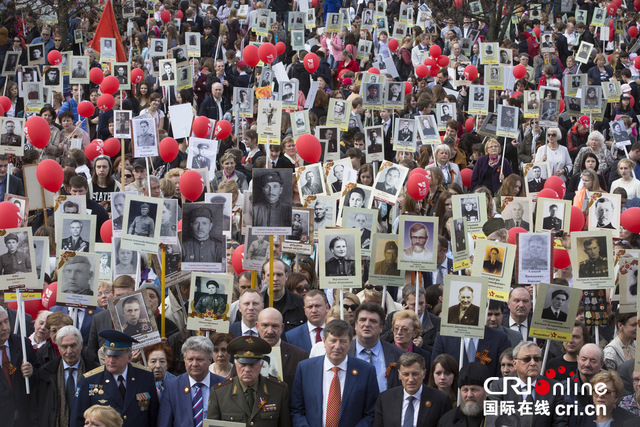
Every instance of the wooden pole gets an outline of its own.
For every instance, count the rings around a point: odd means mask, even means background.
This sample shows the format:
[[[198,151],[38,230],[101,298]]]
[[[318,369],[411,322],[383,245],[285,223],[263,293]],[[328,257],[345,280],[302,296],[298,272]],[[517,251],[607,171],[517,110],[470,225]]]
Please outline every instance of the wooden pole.
[[[268,291],[269,295],[269,307],[273,307],[274,300],[273,289],[274,276],[273,272],[274,262],[274,236],[270,234],[269,239],[270,246],[269,269],[269,287]]]
[[[257,285],[257,271],[253,270],[251,272],[251,289],[256,289]]]
[[[124,191],[125,183],[124,185],[125,167],[125,144],[124,139],[120,139],[121,145],[121,157],[120,155],[121,161],[121,175],[120,179],[121,185],[121,191]]]
[[[45,192],[44,187],[40,186],[40,190],[43,209],[44,221],[45,226],[48,226],[48,217],[46,203]]]
[[[161,337],[164,338],[165,336],[165,304],[163,303],[165,295],[166,289],[165,283],[166,275],[166,245],[161,243],[161,262],[162,266],[161,277]]]

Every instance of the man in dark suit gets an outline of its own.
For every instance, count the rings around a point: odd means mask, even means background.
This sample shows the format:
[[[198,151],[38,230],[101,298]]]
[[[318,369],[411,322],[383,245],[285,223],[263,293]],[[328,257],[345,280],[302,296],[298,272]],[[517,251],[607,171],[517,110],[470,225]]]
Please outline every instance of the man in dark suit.
[[[558,230],[562,229],[562,219],[555,217],[558,207],[556,204],[551,204],[549,207],[549,216],[543,218],[543,230],[554,230],[558,231]]]
[[[25,196],[24,189],[24,185],[22,179],[14,174],[7,180],[9,181],[8,190],[6,184],[2,187],[2,193],[0,193],[0,197],[4,198],[4,194],[7,193],[21,196]],[[8,165],[8,158],[6,154],[0,154],[0,182],[4,181],[7,177]]]
[[[304,310],[307,318],[307,322],[287,332],[286,336],[287,342],[309,353],[313,345],[322,341],[322,335],[325,325],[325,318],[329,308],[326,294],[320,290],[316,289],[311,289],[304,297]]]
[[[369,249],[371,241],[371,230],[365,227],[366,223],[366,215],[359,213],[355,215],[356,227],[360,229],[361,233],[361,249]]]
[[[2,425],[10,427],[19,426],[36,425],[39,412],[34,399],[26,393],[25,378],[29,378],[31,392],[35,391],[36,377],[33,377],[34,371],[37,367],[36,356],[29,340],[11,332],[9,318],[5,309],[0,307],[0,354],[3,374],[0,374],[0,412],[3,416]],[[28,361],[23,361],[21,348],[25,347]]]
[[[394,345],[380,339],[384,318],[384,312],[381,306],[375,303],[369,302],[365,302],[356,309],[355,316],[355,324],[356,340],[353,341],[349,350],[349,356],[354,357],[372,364],[376,370],[377,381],[379,390],[383,391],[400,385],[397,367],[392,364],[397,364],[399,356],[405,352]]]
[[[521,334],[518,332],[508,328],[502,324],[504,316],[504,303],[500,301],[491,299],[489,303],[487,314],[486,325],[503,333],[508,337],[511,347],[515,347],[523,339]]]
[[[448,313],[448,322],[452,324],[471,325],[478,326],[479,320],[479,307],[473,304],[472,304],[474,292],[470,286],[464,286],[459,291],[458,298],[459,304],[449,308]]]
[[[544,319],[557,321],[564,322],[567,320],[567,313],[561,310],[562,306],[566,303],[569,298],[569,294],[565,290],[559,289],[552,293],[552,298],[550,306],[543,309],[541,316]]]
[[[524,287],[516,287],[510,291],[507,305],[509,309],[508,315],[503,317],[502,325],[520,334],[523,340],[529,340],[529,330],[531,325],[532,307],[532,297],[528,290]]]
[[[193,336],[188,338],[182,346],[182,352],[185,356],[185,367],[187,372],[166,382],[166,386],[162,395],[161,405],[158,420],[158,427],[190,427],[194,426],[195,417],[193,412],[194,400],[198,394],[202,397],[203,412],[199,420],[206,418],[206,409],[210,400],[206,398],[211,394],[211,390],[219,384],[225,381],[224,378],[209,372],[208,365],[212,362],[214,347],[208,338],[200,336]]]
[[[132,356],[132,344],[137,341],[121,332],[114,330],[102,330],[99,335],[106,340],[103,346],[105,357],[105,365],[86,373],[79,379],[76,392],[76,402],[72,406],[70,427],[79,427],[84,425],[84,412],[90,407],[97,404],[112,406],[123,418],[125,427],[141,427],[157,425],[159,402],[153,374],[150,369],[142,365],[130,363]]]
[[[482,271],[485,273],[497,275],[501,274],[502,270],[502,262],[498,260],[499,254],[499,249],[495,247],[492,247],[489,252],[490,258],[483,262],[483,267]]]
[[[256,327],[256,323],[259,314],[264,308],[264,304],[261,293],[255,289],[246,289],[239,298],[238,306],[238,310],[241,314],[241,320],[231,324],[229,332],[236,338],[243,335],[258,336],[258,332]]]
[[[351,326],[343,320],[333,320],[325,328],[323,340],[326,351],[326,356],[313,358],[300,362],[296,373],[294,385],[291,395],[291,417],[293,425],[314,427],[335,426],[339,427],[370,426],[374,420],[375,402],[379,394],[375,368],[370,364],[355,357],[347,356],[353,337]]]
[[[401,382],[402,386],[395,387],[380,394],[377,400],[373,427],[382,427],[429,426],[436,425],[441,416],[451,409],[451,401],[445,393],[425,385],[423,383],[427,373],[424,360],[421,356],[415,353],[403,353],[398,361]]]
[[[524,210],[522,204],[519,202],[514,201],[508,205],[510,207],[513,214],[513,218],[505,219],[505,226],[508,230],[515,227],[520,227],[526,230],[526,231],[530,231],[530,226],[528,222],[523,219]]]
[[[544,186],[546,180],[541,178],[541,168],[538,166],[532,166],[530,173],[532,173],[532,179],[528,180],[528,187],[530,193],[534,192],[538,192],[542,190]]]
[[[38,377],[37,397],[40,411],[39,425],[43,427],[58,425],[66,425],[70,419],[71,405],[75,400],[76,383],[87,372],[99,366],[96,355],[91,355],[83,346],[83,340],[80,331],[73,326],[66,326],[57,331],[55,339],[60,355],[39,368]],[[64,389],[64,393],[58,392]],[[59,377],[60,372],[63,376]]]

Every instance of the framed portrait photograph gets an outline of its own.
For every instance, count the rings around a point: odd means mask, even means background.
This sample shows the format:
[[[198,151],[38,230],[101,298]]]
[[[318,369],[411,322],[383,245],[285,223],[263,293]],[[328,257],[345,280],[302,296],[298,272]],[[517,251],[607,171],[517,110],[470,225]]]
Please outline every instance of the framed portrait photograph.
[[[61,228],[60,218],[61,220],[61,214],[86,214],[86,197],[70,195],[60,195],[55,198],[54,213],[56,230]]]
[[[132,134],[131,129],[132,111],[126,110],[115,110],[114,113],[114,137],[120,139],[131,139]]]
[[[209,171],[209,176],[213,177],[216,172],[216,157],[218,149],[218,141],[215,140],[191,137],[189,146],[187,150],[187,167],[190,169],[205,169]]]
[[[303,50],[305,45],[304,30],[292,30],[291,33],[291,46],[294,51],[298,51]]]
[[[516,245],[483,239],[475,240],[474,259],[472,266],[472,276],[486,277],[489,289],[488,298],[507,301],[511,284],[516,252]]]
[[[41,81],[37,82],[23,82],[23,88],[24,108],[27,113],[34,113],[39,112],[42,107],[44,107],[43,90],[42,91],[43,86]]]
[[[57,247],[64,251],[81,252],[85,253],[94,252],[96,223],[96,216],[88,214],[74,214],[56,213],[57,224],[61,224],[56,231],[56,239]]]
[[[382,125],[377,126],[371,126],[365,128],[365,141],[367,161],[371,162],[376,161],[384,161],[384,129]]]
[[[306,11],[305,18],[305,28],[310,29],[312,29],[316,27],[316,19],[315,10],[316,9],[310,8]]]
[[[149,55],[152,56],[166,57],[167,47],[167,39],[155,38],[153,39],[152,40],[152,44],[150,49],[149,50]]]
[[[2,74],[1,72],[2,77],[6,77],[13,76],[16,74],[18,68],[20,57],[22,53],[21,51],[8,51],[6,53],[5,60],[2,67]]]
[[[25,228],[3,229],[3,234],[0,240],[0,290],[7,290],[14,287],[26,287],[29,289],[41,289],[43,285],[39,285],[37,273],[32,231],[31,227],[23,227]]]
[[[403,82],[385,82],[385,89],[384,108],[399,109],[403,108],[404,102],[404,91],[405,87]]]
[[[400,238],[399,242],[400,246],[398,266],[403,270],[422,271],[435,271],[437,263],[437,249],[438,241],[437,237],[438,223],[438,218],[425,217],[413,215],[401,215],[400,219],[398,231]]]
[[[267,9],[263,11],[259,10],[253,16],[254,23],[252,22],[251,28],[255,31],[257,35],[267,36],[269,30],[270,24],[270,18],[269,13],[271,12]]]
[[[135,157],[152,157],[158,155],[158,149],[157,132],[155,120],[149,116],[141,116],[131,119],[132,130],[133,134],[134,150]]]
[[[565,108],[568,115],[572,117],[579,117],[582,115],[581,108],[581,98],[573,96],[566,95],[564,99],[565,103]]]
[[[126,249],[122,246],[120,237],[113,237],[112,240],[112,273],[114,279],[122,275],[127,275],[135,279],[139,273],[140,267],[140,252],[134,250]]]
[[[233,276],[222,274],[193,273],[191,277],[191,282],[189,304],[189,308],[187,318],[187,328],[191,330],[209,329],[218,332],[228,332],[229,326],[229,320],[228,313],[233,292]]]
[[[28,65],[32,66],[37,65],[41,65],[45,64],[45,47],[43,43],[33,44],[27,45]]]
[[[159,243],[160,231],[160,227],[162,219],[162,199],[152,197],[138,196],[128,194],[125,198],[125,207],[123,221],[122,236],[122,244],[125,249],[135,250],[143,252],[155,252]]]
[[[487,198],[479,194],[469,193],[471,194],[455,195],[452,196],[452,210],[454,218],[465,218],[468,230],[472,234],[474,234],[482,232],[482,226],[487,220],[486,199]]]
[[[374,23],[373,19],[374,11],[370,9],[366,9],[362,12],[362,16],[361,23],[362,23],[361,28],[371,31],[373,30],[373,23]]]
[[[188,65],[187,45],[177,46],[172,48],[172,57],[176,63],[176,67],[183,67]]]
[[[451,227],[451,247],[453,262],[453,270],[456,271],[470,266],[470,242],[468,239],[468,232],[465,218],[451,218],[450,229]]]
[[[266,67],[263,67],[260,76],[260,80],[259,87],[262,87],[271,86],[274,78],[273,70],[269,67],[264,66]]]
[[[258,116],[257,120],[258,128],[258,142],[261,144],[280,144],[282,135],[281,129],[281,125],[283,105],[281,101],[277,101],[266,99],[260,99],[258,103]]]
[[[518,127],[519,111],[518,107],[514,107],[500,104],[498,107],[498,118],[497,135],[509,138],[517,138],[519,131]]]
[[[483,278],[452,275],[445,275],[441,331],[442,335],[470,338],[484,339],[484,327],[487,313],[487,299],[488,289],[487,280]]]
[[[336,224],[336,219],[338,216],[337,207],[337,200],[339,195],[334,195],[330,196],[317,196],[308,202],[305,206],[313,209],[313,219],[314,239],[317,240],[317,234],[319,230],[329,227],[334,227]]]
[[[318,232],[319,246],[318,250],[319,256],[319,269],[322,286],[324,288],[331,288],[352,287],[358,283],[361,283],[361,272],[362,268],[360,230],[353,228],[337,228],[329,229],[325,228]]]
[[[344,184],[340,199],[338,218],[342,218],[342,213],[345,207],[365,208],[369,209],[372,207],[374,196],[374,188],[350,182]]]
[[[113,265],[112,248],[112,244],[108,243],[96,243],[95,246],[94,252],[100,256],[99,271],[98,270],[99,281],[112,281]]]
[[[0,153],[5,154],[15,154],[21,156],[24,154],[24,134],[23,130],[24,126],[24,119],[20,118],[2,117],[0,120]]]
[[[601,86],[603,91],[604,97],[608,102],[619,102],[621,97],[622,93],[620,82],[616,81],[609,81],[607,82],[601,82]]]
[[[505,78],[504,73],[504,66],[498,65],[489,65],[485,67],[485,84],[489,86],[490,89],[497,90],[503,90]]]
[[[496,113],[491,112],[486,116],[481,125],[479,131],[478,129],[478,134],[488,137],[497,137],[497,130],[498,118]]]
[[[291,235],[284,236],[284,240],[282,244],[286,244],[286,250],[283,249],[284,252],[291,253],[300,253],[300,249],[313,243],[313,210],[309,208],[302,208],[296,207],[292,209],[292,231]],[[313,248],[305,248],[302,252],[309,255],[313,252]]]
[[[81,56],[77,56],[73,55],[71,59],[71,69],[70,84],[89,84],[89,57]]]
[[[22,226],[26,226],[29,214],[29,199],[23,196],[14,195],[9,193],[5,192],[4,197],[4,201],[8,201],[12,203],[18,207],[19,211],[19,215],[22,219]]]
[[[308,110],[303,110],[301,111],[294,111],[290,113],[290,119],[292,127],[292,131],[294,140],[296,140],[300,136],[307,133],[311,133],[310,127]]]
[[[112,64],[112,71],[114,76],[118,79],[119,85],[119,90],[128,90],[131,88],[130,75],[130,64],[122,62],[116,62]]]
[[[488,86],[472,85],[469,88],[469,99],[468,112],[471,114],[488,114],[489,98],[489,90],[490,90]]]
[[[520,233],[516,234],[517,252],[516,251],[517,262],[517,284],[535,284],[543,282],[550,282],[553,278],[553,241],[551,233]]]
[[[201,57],[201,34],[197,32],[185,32],[185,37],[187,52],[188,57]]]
[[[550,177],[549,165],[545,162],[537,162],[539,163],[534,163],[528,168],[524,169],[525,190],[527,197],[533,198],[537,196],[537,193],[543,190],[546,180]]]
[[[248,88],[234,87],[234,105],[236,105],[238,113],[240,117],[253,117],[254,91]]]
[[[243,260],[243,268],[249,270],[255,270],[257,271],[261,270],[262,266],[269,258],[269,238],[265,235],[254,235],[252,232],[252,227],[247,227],[247,241],[245,245],[245,250]]]
[[[49,87],[58,92],[62,92],[62,82],[63,78],[62,74],[62,70],[60,66],[50,66],[46,68],[43,74],[44,77],[43,82],[45,87]]]
[[[571,213],[571,201],[565,200],[560,200],[544,198],[538,198],[536,205],[536,232],[550,231],[554,232],[558,232],[561,230],[568,232]]]
[[[357,228],[360,232],[360,242],[363,256],[369,256],[371,249],[371,238],[372,234],[375,230],[377,219],[377,210],[351,207],[345,207],[342,212],[342,216],[338,225],[349,228]]]
[[[498,64],[498,54],[499,48],[498,43],[480,43],[480,60],[483,65],[494,64]]]
[[[511,49],[503,48],[499,48],[499,64],[501,65],[508,66],[512,66],[513,64],[513,52]]]
[[[590,194],[588,206],[588,231],[605,230],[611,230],[612,237],[619,238],[620,232],[621,194],[613,194],[596,192]]]
[[[219,203],[198,203],[183,206],[182,253],[182,266],[184,270],[203,271],[221,273],[226,272],[226,238],[223,233],[223,222],[215,219],[223,218],[224,205]]]
[[[447,123],[451,120],[456,120],[456,104],[452,103],[436,103],[436,115],[438,126],[438,131],[445,131]]]
[[[416,150],[416,140],[415,136],[416,132],[414,119],[396,118],[393,149],[396,151],[408,151],[412,153]]]
[[[108,300],[108,305],[114,327],[118,330],[135,339],[139,342],[132,344],[132,349],[135,350],[161,342],[160,332],[152,309],[147,291],[143,289],[135,292],[133,294],[120,297],[116,297]]]
[[[329,101],[329,107],[326,124],[329,126],[338,126],[341,131],[348,131],[349,122],[351,115],[351,102],[346,100],[341,99],[331,98]]]
[[[363,107],[373,109],[381,109],[383,104],[383,100],[382,96],[383,90],[383,84],[370,82],[362,85],[361,94],[363,98]]]
[[[164,199],[162,203],[162,209],[160,229],[160,242],[167,244],[174,244],[178,243],[177,227],[178,217],[178,199]]]
[[[580,41],[578,52],[575,56],[576,62],[583,64],[585,64],[589,61],[594,45],[590,43],[584,41]]]
[[[587,76],[586,74],[566,74],[564,77],[564,85],[565,95],[575,96],[581,88],[586,87],[588,83]]]
[[[551,33],[543,33],[545,34],[541,34],[541,42],[540,47],[541,52],[551,52],[551,53],[555,51],[555,45],[553,39],[553,34]]]
[[[320,163],[312,164],[296,168],[296,176],[299,195],[304,199],[309,196],[322,195],[327,194],[322,168]]]
[[[324,145],[324,161],[334,161],[340,159],[339,134],[339,128],[334,126],[317,126],[316,130],[318,138]]]
[[[135,2],[132,0],[126,0],[122,2],[122,14],[123,18],[131,18],[135,17]]]
[[[408,168],[401,165],[394,164],[388,161],[384,161],[380,167],[374,183],[374,197],[378,200],[393,204],[395,203],[408,173]]]
[[[292,190],[292,175],[290,169],[264,169],[260,170],[256,169],[253,174],[252,213],[252,222],[254,234],[291,235],[292,216],[291,214],[293,193]]]
[[[624,313],[637,313],[638,270],[639,268],[638,259],[640,251],[636,250],[628,250],[619,250],[617,256],[617,273],[617,281],[619,285],[619,312]]]
[[[305,30],[305,13],[301,11],[302,12],[290,12],[288,16],[288,28],[291,30]]]
[[[177,86],[177,68],[175,59],[162,59],[159,61],[160,73],[160,86]]]
[[[97,307],[97,299],[99,275],[97,273],[99,266],[99,261],[100,255],[94,253],[74,252],[66,251],[59,254],[59,261],[57,266],[58,272],[58,280],[60,284],[57,289],[57,305],[83,307],[88,308],[93,307]]]
[[[616,147],[629,146],[631,145],[631,139],[629,133],[626,128],[624,121],[620,120],[616,121],[609,121],[610,135],[613,137]]]
[[[553,127],[557,126],[559,114],[560,101],[551,99],[543,99],[542,104],[540,118],[540,123],[539,121],[541,127]]]
[[[294,81],[289,81],[281,83],[279,93],[281,102],[284,107],[297,107],[298,89],[298,82]]]
[[[603,286],[609,287],[614,278],[612,238],[611,230],[598,230],[600,231],[577,232],[571,233],[571,257],[572,267],[574,274],[573,287],[580,289],[596,289]]]
[[[575,13],[575,15],[576,23],[580,23],[580,22],[586,25],[587,23],[587,18],[588,10],[584,9],[576,8]]]
[[[338,13],[328,13],[326,17],[326,33],[339,33],[343,26],[343,18],[342,14]]]
[[[356,60],[357,59],[361,60],[364,59],[368,59],[372,49],[373,43],[372,41],[360,39],[358,43],[357,54]]]
[[[418,129],[422,145],[427,144],[440,144],[441,141],[439,135],[437,127],[436,119],[431,115],[416,116],[415,121],[416,119],[418,125],[417,128]]]
[[[575,288],[542,282],[537,286],[537,303],[534,309],[529,330],[529,336],[545,339],[551,339],[559,341],[570,341],[572,337],[574,327],[575,319],[582,296],[582,292]]]
[[[44,282],[45,275],[51,275],[49,257],[50,259],[49,246],[49,238],[45,236],[34,236],[33,241],[36,273],[38,282],[38,289],[42,289]]]
[[[606,14],[606,10],[602,8],[598,7],[596,7],[593,14],[592,19],[591,25],[595,26],[596,27],[604,27],[604,25]]]
[[[527,231],[533,231],[533,213],[531,199],[524,197],[501,197],[501,215],[505,222],[505,228],[508,230],[515,227],[521,228]]]
[[[125,198],[127,194],[136,195],[138,194],[135,192],[112,192],[111,195],[111,200],[110,200],[112,220],[113,234],[114,236],[119,237],[121,233],[124,216],[125,206]]]
[[[116,46],[116,39],[114,38],[100,37],[100,60],[103,62],[108,62],[117,61]]]
[[[369,283],[373,285],[392,286],[404,286],[404,280],[405,272],[399,269],[398,265],[399,245],[399,236],[395,234],[372,233],[371,252],[369,268]]]

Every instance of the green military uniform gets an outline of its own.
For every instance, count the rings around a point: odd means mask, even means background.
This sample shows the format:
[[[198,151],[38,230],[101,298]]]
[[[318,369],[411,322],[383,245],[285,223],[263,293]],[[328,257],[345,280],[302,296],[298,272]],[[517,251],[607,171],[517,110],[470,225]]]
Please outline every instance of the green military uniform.
[[[579,277],[586,278],[608,277],[608,264],[606,258],[599,257],[594,260],[587,260],[580,262],[579,269]]]
[[[10,134],[6,134],[2,135],[0,143],[0,145],[9,146],[20,146],[21,144],[21,139],[19,135],[12,133]]]
[[[212,295],[207,295],[200,298],[195,307],[195,310],[199,313],[206,313],[207,310],[213,310],[214,314],[219,316],[223,314],[226,308],[226,298],[217,294]]]

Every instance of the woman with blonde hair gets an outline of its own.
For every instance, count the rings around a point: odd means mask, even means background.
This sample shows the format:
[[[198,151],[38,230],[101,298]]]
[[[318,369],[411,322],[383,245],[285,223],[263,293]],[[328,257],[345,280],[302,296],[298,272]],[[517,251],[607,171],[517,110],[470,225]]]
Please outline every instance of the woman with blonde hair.
[[[451,157],[451,150],[449,146],[445,144],[439,144],[434,151],[434,162],[432,165],[439,168],[443,174],[444,178],[443,186],[448,187],[451,183],[456,183],[462,186],[462,181],[458,165],[449,161]]]
[[[580,182],[577,190],[573,199],[573,205],[584,211],[585,209],[584,202],[588,199],[591,192],[599,191],[601,190],[599,181],[598,176],[596,172],[590,169],[585,169],[580,176]]]
[[[555,175],[561,177],[566,182],[571,173],[573,168],[573,164],[567,148],[559,143],[562,135],[560,130],[557,126],[548,128],[546,133],[547,143],[539,147],[536,152],[535,159],[535,163],[543,162],[547,162],[551,175]]]
[[[217,171],[211,183],[212,187],[216,192],[220,182],[225,179],[232,179],[236,181],[241,192],[244,192],[248,187],[246,176],[241,172],[236,171],[235,167],[236,165],[236,161],[235,157],[231,152],[225,152],[220,159],[221,170]]]
[[[474,189],[479,186],[485,186],[495,193],[500,187],[505,178],[513,173],[509,161],[502,161],[501,146],[495,138],[490,138],[485,145],[485,156],[480,157],[477,161],[472,173],[470,189]]]
[[[640,197],[640,181],[633,176],[633,171],[637,163],[627,158],[623,158],[618,162],[617,169],[620,178],[612,182],[610,190],[611,194],[617,188],[623,188],[626,190],[628,199]]]
[[[120,414],[116,410],[109,406],[97,405],[93,405],[86,410],[83,415],[85,420],[84,427],[122,427],[123,421]]]

